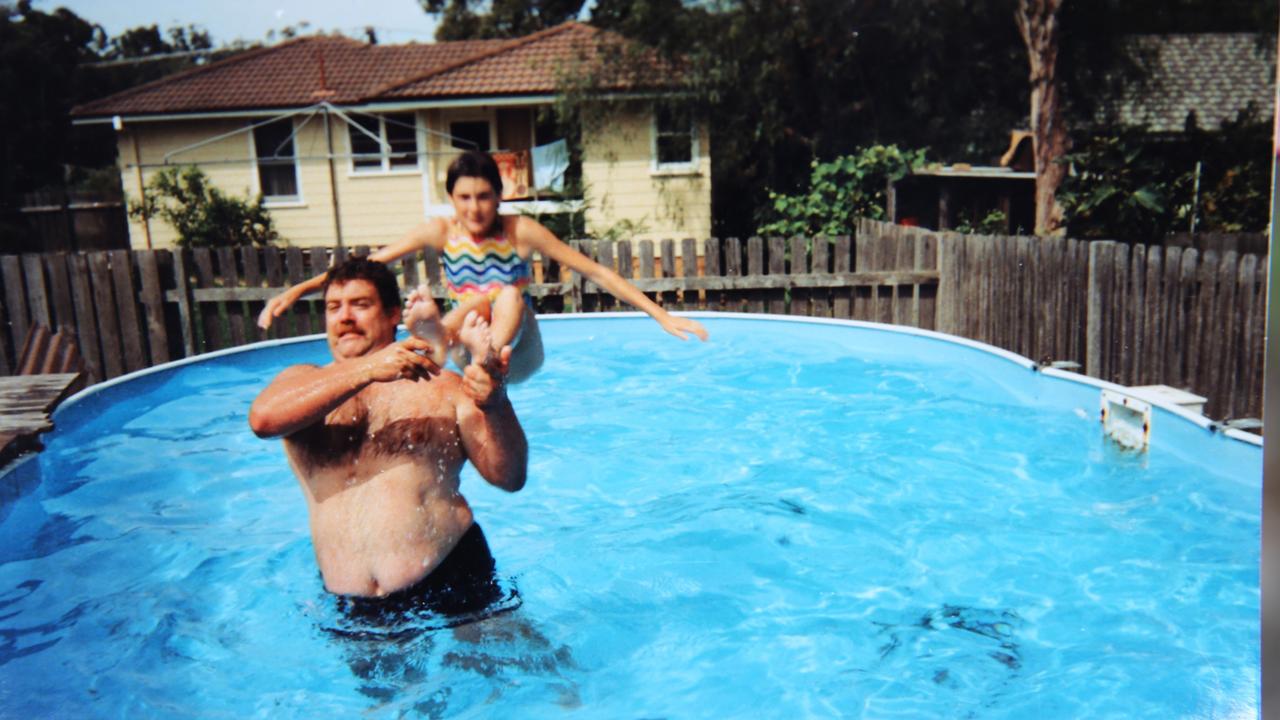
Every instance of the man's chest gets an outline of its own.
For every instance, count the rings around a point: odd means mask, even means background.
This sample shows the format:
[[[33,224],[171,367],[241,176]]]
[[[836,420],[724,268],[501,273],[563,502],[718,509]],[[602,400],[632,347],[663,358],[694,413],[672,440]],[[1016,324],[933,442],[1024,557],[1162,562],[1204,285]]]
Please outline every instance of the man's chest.
[[[359,394],[330,413],[325,420],[294,438],[313,466],[325,466],[362,460],[429,457],[435,460],[462,459],[462,450],[454,407],[436,392],[424,392],[420,382],[384,383]]]

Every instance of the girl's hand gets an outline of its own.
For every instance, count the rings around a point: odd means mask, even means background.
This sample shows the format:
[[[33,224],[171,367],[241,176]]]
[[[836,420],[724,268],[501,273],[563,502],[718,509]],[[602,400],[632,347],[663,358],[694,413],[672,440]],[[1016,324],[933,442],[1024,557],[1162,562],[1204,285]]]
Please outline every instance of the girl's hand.
[[[665,318],[658,321],[662,328],[667,332],[683,340],[688,340],[688,334],[693,334],[703,341],[707,340],[709,335],[705,328],[698,322],[690,318],[673,316],[668,314]]]
[[[268,329],[271,325],[274,319],[282,314],[297,301],[297,295],[290,290],[287,290],[267,301],[266,305],[259,315],[257,323],[260,328],[264,330]]]

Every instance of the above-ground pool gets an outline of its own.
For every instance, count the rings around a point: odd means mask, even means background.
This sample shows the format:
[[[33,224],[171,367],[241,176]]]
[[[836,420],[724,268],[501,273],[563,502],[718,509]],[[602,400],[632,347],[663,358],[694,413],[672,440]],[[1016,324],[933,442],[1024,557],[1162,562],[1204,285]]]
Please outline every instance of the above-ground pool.
[[[1157,408],[1148,452],[1126,451],[1101,436],[1098,386],[976,344],[881,326],[703,314],[712,341],[680,343],[637,316],[544,319],[547,365],[511,394],[531,447],[528,486],[512,496],[488,486],[468,467],[461,482],[519,607],[460,628],[427,623],[417,632],[384,636],[344,633],[335,600],[324,591],[311,550],[304,502],[278,442],[258,440],[245,418],[255,394],[287,364],[329,360],[323,340],[265,345],[147,372],[82,393],[59,410],[45,451],[0,477],[0,715],[7,717],[544,717],[621,718],[832,717],[1119,718],[1252,717],[1258,710],[1261,449]]]

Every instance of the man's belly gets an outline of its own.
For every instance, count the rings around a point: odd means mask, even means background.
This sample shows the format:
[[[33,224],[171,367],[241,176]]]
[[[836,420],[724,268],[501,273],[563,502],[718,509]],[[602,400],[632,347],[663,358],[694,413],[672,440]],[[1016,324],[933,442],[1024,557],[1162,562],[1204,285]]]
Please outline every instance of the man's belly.
[[[338,594],[370,596],[385,595],[410,586],[431,572],[449,553],[473,522],[473,516],[464,498],[450,488],[442,487],[422,468],[412,465],[402,465],[385,471],[366,481],[353,483],[310,507],[312,538],[318,564],[328,590]]]

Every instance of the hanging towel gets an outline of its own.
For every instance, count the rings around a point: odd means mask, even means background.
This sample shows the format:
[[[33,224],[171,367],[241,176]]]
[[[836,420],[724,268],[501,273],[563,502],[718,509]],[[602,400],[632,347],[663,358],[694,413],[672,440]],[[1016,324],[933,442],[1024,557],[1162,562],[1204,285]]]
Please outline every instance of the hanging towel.
[[[569,156],[567,142],[562,139],[540,146],[536,146],[531,150],[535,188],[542,190],[551,190],[557,192],[562,192],[564,188],[564,177],[569,165]]]

